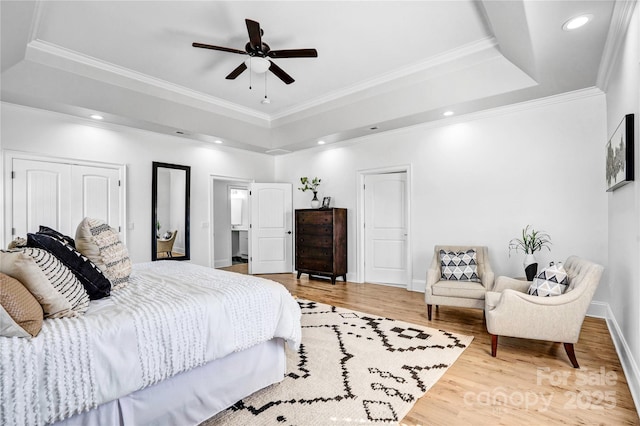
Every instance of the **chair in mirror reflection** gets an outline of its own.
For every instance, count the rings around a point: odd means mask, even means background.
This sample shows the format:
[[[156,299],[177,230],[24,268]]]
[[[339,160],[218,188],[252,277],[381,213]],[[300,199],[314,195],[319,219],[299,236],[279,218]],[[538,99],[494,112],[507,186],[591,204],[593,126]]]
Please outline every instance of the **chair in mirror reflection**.
[[[173,257],[173,248],[178,231],[176,230],[172,232],[168,232],[169,235],[164,235],[163,238],[158,238],[157,241],[157,257],[160,258],[166,257],[171,258]],[[164,237],[169,237],[165,239]]]

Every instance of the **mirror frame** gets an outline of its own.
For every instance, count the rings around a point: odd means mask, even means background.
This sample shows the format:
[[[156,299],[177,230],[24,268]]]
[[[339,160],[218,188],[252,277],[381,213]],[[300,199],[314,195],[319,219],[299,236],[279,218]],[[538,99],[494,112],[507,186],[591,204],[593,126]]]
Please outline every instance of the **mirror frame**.
[[[152,190],[151,225],[152,261],[163,260],[190,260],[190,166],[185,166],[159,162],[152,162]],[[157,212],[158,168],[166,168],[186,171],[185,182],[185,205],[184,209],[185,213],[185,252],[184,256],[172,258],[157,258],[157,243],[156,234]]]

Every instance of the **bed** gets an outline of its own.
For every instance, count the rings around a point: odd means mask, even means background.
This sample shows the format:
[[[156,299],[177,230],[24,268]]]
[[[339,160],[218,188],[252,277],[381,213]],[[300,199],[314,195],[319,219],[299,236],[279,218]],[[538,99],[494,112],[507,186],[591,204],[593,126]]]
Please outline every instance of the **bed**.
[[[186,262],[162,261],[134,265],[128,286],[103,299],[93,301],[83,317],[47,320],[38,336],[32,339],[0,337],[0,425],[39,425],[53,423],[61,425],[90,425],[197,424],[259,389],[282,380],[285,373],[285,345],[296,351],[300,342],[300,312],[298,304],[283,286],[270,280],[197,266]]]

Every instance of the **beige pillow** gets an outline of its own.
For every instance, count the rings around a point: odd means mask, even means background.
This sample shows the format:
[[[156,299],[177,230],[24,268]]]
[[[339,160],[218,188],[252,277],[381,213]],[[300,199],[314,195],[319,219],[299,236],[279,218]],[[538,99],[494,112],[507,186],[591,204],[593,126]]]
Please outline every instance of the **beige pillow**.
[[[101,220],[89,218],[84,218],[77,228],[75,237],[76,249],[81,253],[92,261],[104,274],[110,280],[113,291],[119,289],[127,285],[132,267],[126,246],[119,239],[118,233]]]
[[[35,336],[40,332],[43,322],[43,309],[31,293],[17,280],[5,274],[0,273],[0,335],[8,337],[28,337]]]
[[[52,318],[70,316],[76,316],[77,314],[73,312],[71,303],[64,298],[52,285],[47,278],[43,271],[39,268],[34,259],[21,251],[11,252],[0,251],[0,272],[5,274],[20,281],[36,299],[43,308],[45,318]]]
[[[88,309],[90,302],[89,296],[82,284],[70,269],[64,265],[61,261],[52,254],[46,250],[32,247],[24,247],[21,251],[33,258],[37,265],[44,273],[53,288],[65,298],[71,305],[73,310],[79,314],[84,314]]]

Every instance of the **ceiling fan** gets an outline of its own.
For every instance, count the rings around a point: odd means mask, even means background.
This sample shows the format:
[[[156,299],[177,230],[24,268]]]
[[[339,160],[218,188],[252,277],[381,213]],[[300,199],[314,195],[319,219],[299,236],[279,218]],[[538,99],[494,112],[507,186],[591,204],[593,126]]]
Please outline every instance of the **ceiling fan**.
[[[299,49],[277,50],[271,50],[268,44],[262,41],[262,36],[264,32],[261,28],[259,23],[249,19],[245,19],[246,24],[249,37],[249,41],[245,46],[245,50],[217,46],[194,42],[191,46],[195,47],[221,51],[251,56],[249,60],[242,63],[229,74],[226,77],[226,79],[234,79],[248,68],[247,61],[253,66],[252,58],[259,58],[264,67],[262,72],[270,71],[285,83],[290,84],[296,81],[281,68],[268,58],[289,58],[318,57],[317,49]]]

